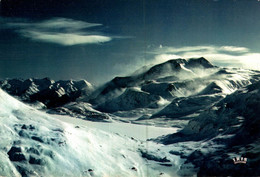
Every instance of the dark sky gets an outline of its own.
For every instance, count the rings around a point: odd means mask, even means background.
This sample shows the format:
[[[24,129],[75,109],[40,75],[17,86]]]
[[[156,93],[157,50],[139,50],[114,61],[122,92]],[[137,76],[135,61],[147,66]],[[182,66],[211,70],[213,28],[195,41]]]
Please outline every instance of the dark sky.
[[[0,35],[0,78],[7,78],[20,77],[24,78],[33,77],[49,77],[55,79],[85,79],[93,83],[98,84],[111,79],[115,76],[130,73],[142,65],[150,63],[156,55],[162,54],[157,49],[165,46],[181,50],[188,46],[203,46],[220,47],[223,53],[221,46],[234,46],[229,48],[225,48],[225,52],[237,52],[237,47],[242,47],[254,54],[255,60],[259,57],[258,53],[260,49],[260,0],[135,0],[76,0],[72,1],[66,0],[1,0]],[[250,53],[242,54],[248,56]]]

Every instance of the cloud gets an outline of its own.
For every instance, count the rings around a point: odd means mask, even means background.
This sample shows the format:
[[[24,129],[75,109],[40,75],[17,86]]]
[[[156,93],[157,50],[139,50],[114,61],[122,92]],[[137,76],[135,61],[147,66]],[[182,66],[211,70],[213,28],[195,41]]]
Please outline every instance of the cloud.
[[[176,54],[185,52],[194,51],[205,51],[205,50],[207,51],[214,50],[214,47],[210,46],[187,46],[178,48],[174,47],[169,47],[165,46],[167,47],[159,47],[159,48],[152,51],[150,52],[153,53],[174,53]]]
[[[175,47],[163,47],[161,48],[159,47],[150,51],[149,53],[152,57],[153,54],[153,61],[151,61],[155,64],[159,63],[164,62],[170,59],[183,58],[187,58],[185,59],[192,58],[203,57],[207,59],[214,64],[224,67],[240,67],[248,69],[260,70],[260,53],[249,52],[251,50],[245,47],[235,46],[218,46],[210,45],[208,46],[186,46],[177,48]]]
[[[81,44],[90,44],[106,42],[110,41],[112,39],[109,37],[98,35],[85,35],[69,33],[50,33],[46,32],[28,31],[21,32],[25,38],[26,37],[27,37],[37,41],[47,42],[54,43],[66,46],[69,46]]]
[[[64,18],[55,18],[39,22],[18,21],[14,22],[7,22],[6,25],[7,28],[14,29],[20,35],[35,41],[54,43],[61,45],[68,46],[84,44],[95,44],[107,42],[111,41],[112,37],[107,36],[100,33],[89,28],[101,26],[103,24],[91,23],[87,23],[87,22]]]
[[[249,52],[249,49],[244,47],[229,46],[224,46],[220,47],[220,50],[230,52],[235,52],[244,53]]]

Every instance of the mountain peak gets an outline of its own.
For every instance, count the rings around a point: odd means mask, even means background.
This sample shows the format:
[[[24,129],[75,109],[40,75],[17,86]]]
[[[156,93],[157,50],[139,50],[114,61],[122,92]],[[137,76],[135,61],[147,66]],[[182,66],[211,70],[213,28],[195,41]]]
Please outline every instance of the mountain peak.
[[[188,59],[187,66],[190,67],[201,67],[208,68],[212,68],[214,67],[208,60],[203,57],[199,57],[201,58],[192,58]]]

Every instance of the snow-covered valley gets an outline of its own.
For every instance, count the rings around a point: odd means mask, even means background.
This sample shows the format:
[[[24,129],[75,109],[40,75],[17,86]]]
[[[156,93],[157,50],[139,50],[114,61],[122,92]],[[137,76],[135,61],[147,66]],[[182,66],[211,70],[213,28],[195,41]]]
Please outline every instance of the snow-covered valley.
[[[221,68],[213,65],[204,58],[186,60],[182,59],[172,60],[153,66],[134,75],[123,77],[117,77],[96,89],[86,81],[53,81],[49,79],[7,80],[1,81],[0,100],[0,123],[1,129],[0,156],[0,176],[106,176],[110,177],[119,176],[142,176],[146,177],[155,176],[225,176],[230,175],[255,176],[259,175],[260,149],[259,114],[260,102],[260,72],[238,68]],[[247,164],[234,164],[232,159],[237,156],[248,158]],[[16,97],[15,98],[7,94],[3,90]]]
[[[83,125],[77,126],[57,120],[49,115],[34,109],[16,100],[0,90],[1,130],[1,137],[0,150],[1,158],[0,175],[3,176],[157,176],[159,175],[170,176],[160,170],[158,163],[147,162],[140,154],[140,152],[146,153],[150,148],[154,149],[162,147],[154,143],[145,144],[145,141],[141,141],[129,136],[123,136],[117,133],[112,133],[95,128]],[[159,156],[159,160],[164,158]],[[162,160],[162,164],[166,162]],[[173,168],[177,169],[177,166]]]
[[[128,137],[132,137],[136,139],[144,141],[148,139],[155,138],[164,135],[175,133],[177,132],[178,128],[170,127],[160,127],[138,124],[127,123],[115,121],[109,123],[101,122],[96,122],[75,118],[69,116],[59,115],[52,115],[52,117],[54,117],[64,122],[70,123],[75,125],[76,126],[85,126],[87,127],[99,129],[103,131],[108,132],[114,133],[127,136]]]

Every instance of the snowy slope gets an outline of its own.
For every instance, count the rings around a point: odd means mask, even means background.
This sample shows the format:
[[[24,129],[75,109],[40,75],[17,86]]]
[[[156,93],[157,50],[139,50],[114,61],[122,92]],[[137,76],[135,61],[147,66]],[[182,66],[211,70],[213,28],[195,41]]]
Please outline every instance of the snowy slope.
[[[112,121],[111,120],[110,116],[106,113],[101,112],[94,109],[93,109],[91,104],[84,102],[71,102],[67,104],[66,105],[48,110],[47,113],[53,114],[66,115],[87,120],[96,121],[100,122],[101,121],[108,122]]]
[[[75,127],[74,125],[61,122],[18,101],[5,93],[4,91],[0,90],[0,134],[1,138],[0,147],[0,175],[3,176],[99,176],[127,176],[131,177],[136,176],[157,176],[161,173],[159,164],[154,161],[147,163],[147,159],[143,158],[141,152],[146,152],[145,145],[141,142],[132,138],[111,133],[107,133],[100,130],[83,126]],[[162,176],[169,176],[165,173],[162,173]]]
[[[123,94],[118,97],[101,104],[97,107],[98,110],[106,112],[113,112],[117,111],[126,110],[124,111],[131,110],[136,108],[151,107],[158,107],[157,103],[160,99],[160,96],[149,94],[151,93],[145,92],[137,88],[129,88],[125,90]]]
[[[185,164],[192,163],[197,170],[197,171],[193,173],[205,176],[225,176],[229,175],[236,176],[240,175],[245,176],[259,176],[260,174],[259,166],[260,162],[260,110],[260,82],[258,81],[231,94],[222,100],[213,105],[193,119],[179,132],[159,138],[157,141],[166,144],[171,144],[176,147],[182,145],[182,147],[189,146],[188,148],[182,148],[182,152],[172,151],[173,154],[178,154],[186,159],[186,160],[182,167],[185,168]],[[240,156],[248,158],[248,161],[246,165],[234,165],[233,160],[234,157],[240,157]],[[189,149],[189,153],[185,152]]]

